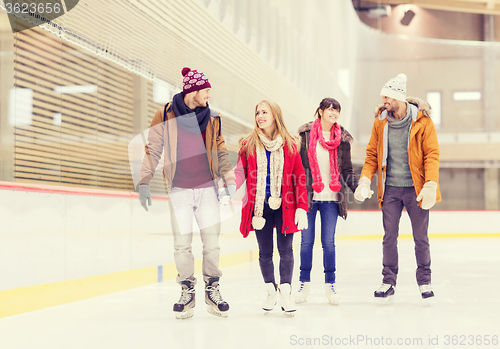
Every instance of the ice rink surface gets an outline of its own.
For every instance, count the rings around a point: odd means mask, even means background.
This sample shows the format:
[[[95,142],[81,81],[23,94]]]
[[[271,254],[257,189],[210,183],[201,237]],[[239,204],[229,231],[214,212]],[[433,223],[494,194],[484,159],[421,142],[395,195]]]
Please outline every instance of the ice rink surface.
[[[321,247],[315,247],[311,292],[306,303],[298,304],[295,317],[286,317],[278,306],[266,316],[260,307],[265,295],[264,286],[257,261],[224,269],[221,281],[221,294],[231,307],[228,318],[217,318],[206,311],[202,282],[198,274],[197,302],[192,319],[176,320],[171,307],[180,297],[180,287],[172,280],[157,284],[0,319],[0,348],[102,349],[153,348],[171,349],[178,348],[378,348],[499,348],[500,324],[500,238],[431,238],[431,250],[434,292],[436,296],[431,306],[424,306],[415,279],[415,262],[412,239],[399,239],[400,269],[394,304],[380,306],[374,302],[373,292],[381,284],[381,239],[337,239],[337,283],[342,302],[337,306],[328,305],[324,291]],[[298,283],[299,258],[297,243],[295,249],[294,289]],[[295,242],[299,242],[300,236],[296,235]]]

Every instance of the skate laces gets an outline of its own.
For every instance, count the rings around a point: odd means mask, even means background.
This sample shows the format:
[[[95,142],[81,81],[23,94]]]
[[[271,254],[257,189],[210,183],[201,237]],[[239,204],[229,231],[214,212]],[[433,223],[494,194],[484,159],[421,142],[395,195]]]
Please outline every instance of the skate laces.
[[[305,284],[306,286],[305,282],[300,282],[299,290],[298,291],[299,293],[305,291]]]
[[[419,286],[420,290],[421,293],[432,292],[432,289],[430,284],[426,285],[421,285]]]
[[[178,302],[179,303],[184,304],[184,305],[189,303],[192,299],[195,292],[195,289],[193,288],[188,288],[182,290],[181,296]]]
[[[219,285],[215,286],[207,286],[205,290],[209,292],[209,296],[212,301],[217,304],[222,303],[223,301],[222,297],[221,297],[219,289]]]
[[[274,289],[275,290],[268,289],[267,292],[269,297],[274,297],[272,296],[276,295],[276,290]]]
[[[376,292],[382,292],[384,293],[389,290],[392,286],[393,285],[387,284],[381,284],[381,286],[379,288]]]
[[[331,293],[336,294],[335,285],[334,283],[330,283],[329,285],[328,283],[328,288],[330,292],[333,292]]]

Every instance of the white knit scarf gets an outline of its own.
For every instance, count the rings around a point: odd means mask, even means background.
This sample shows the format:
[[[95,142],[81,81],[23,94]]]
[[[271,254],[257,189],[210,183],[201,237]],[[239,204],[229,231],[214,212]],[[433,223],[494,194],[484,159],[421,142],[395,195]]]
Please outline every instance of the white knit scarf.
[[[270,174],[271,196],[269,199],[269,205],[271,209],[276,210],[281,206],[281,197],[280,199],[284,163],[283,140],[281,136],[276,137],[276,139],[272,141],[268,140],[265,136],[259,134],[259,137],[265,148],[258,145],[256,150],[257,156],[257,182],[255,200],[254,215],[252,219],[252,226],[257,230],[261,230],[265,224],[265,220],[263,217],[263,213],[266,187],[267,167],[267,162],[266,149],[271,152],[270,159]]]

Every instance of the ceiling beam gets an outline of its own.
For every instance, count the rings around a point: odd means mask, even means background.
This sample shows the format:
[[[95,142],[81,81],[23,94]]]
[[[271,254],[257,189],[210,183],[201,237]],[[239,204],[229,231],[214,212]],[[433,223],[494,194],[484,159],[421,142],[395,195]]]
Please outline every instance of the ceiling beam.
[[[412,4],[424,8],[437,10],[461,12],[481,14],[500,15],[500,0],[363,0],[369,2],[396,5],[403,5]]]

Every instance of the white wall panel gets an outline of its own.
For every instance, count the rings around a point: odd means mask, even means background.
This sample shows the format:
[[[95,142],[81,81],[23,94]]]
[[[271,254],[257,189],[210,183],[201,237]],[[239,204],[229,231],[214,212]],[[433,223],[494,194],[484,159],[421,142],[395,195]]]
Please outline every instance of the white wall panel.
[[[65,275],[65,226],[64,222],[65,202],[65,196],[41,193],[4,191],[0,192],[0,214],[2,225],[0,229],[0,290],[63,280]]]
[[[0,218],[2,222],[0,233],[0,290],[74,279],[134,269],[174,263],[173,256],[173,239],[167,200],[154,200],[149,212],[145,212],[139,203],[137,197],[105,197],[81,195],[72,195],[0,190]],[[499,234],[500,211],[431,211],[429,234]],[[337,239],[383,235],[382,216],[380,211],[368,211],[350,210],[347,221],[339,219],[337,229]],[[244,240],[239,232],[240,207],[235,204],[234,215],[222,222],[220,241],[221,255],[258,249],[254,233]],[[196,259],[202,258],[202,245],[199,233],[193,235],[193,252]],[[411,234],[411,226],[407,214],[403,212],[399,234]],[[225,206],[226,215],[233,214],[230,208]],[[295,243],[300,243],[300,234],[296,234]]]
[[[146,212],[136,199],[130,203],[131,247],[131,268],[139,268],[174,263],[173,252],[173,239],[170,222],[170,216],[168,204],[167,200],[157,200],[153,198],[152,206],[148,207],[149,212]]]
[[[72,279],[132,269],[131,268],[130,199],[67,195],[66,234],[67,268],[66,279]]]

